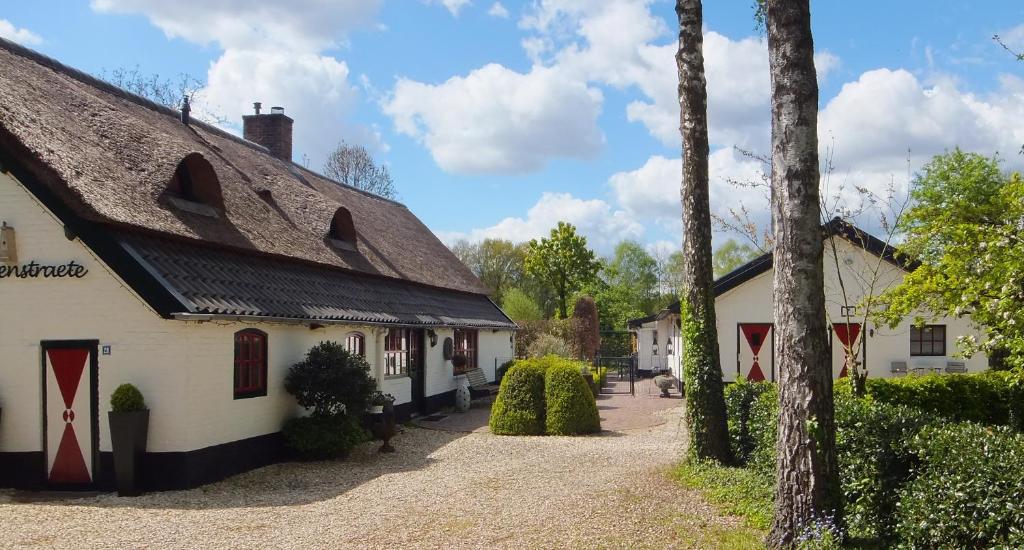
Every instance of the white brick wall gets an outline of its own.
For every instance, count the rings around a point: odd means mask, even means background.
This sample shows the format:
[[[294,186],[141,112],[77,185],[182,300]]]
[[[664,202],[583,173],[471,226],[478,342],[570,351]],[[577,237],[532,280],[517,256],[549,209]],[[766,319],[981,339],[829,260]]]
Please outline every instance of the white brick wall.
[[[16,229],[19,262],[62,263],[72,260],[90,269],[83,279],[27,279],[7,278],[0,280],[0,423],[0,452],[42,450],[40,340],[94,339],[113,348],[110,356],[99,355],[100,449],[110,451],[107,415],[110,394],[119,383],[131,382],[141,389],[151,410],[149,451],[186,451],[278,431],[285,419],[300,412],[283,388],[283,380],[289,366],[300,360],[312,345],[328,340],[343,342],[346,334],[356,329],[365,335],[367,358],[375,364],[381,328],[331,325],[314,331],[304,325],[270,323],[202,322],[161,319],[79,241],[67,241],[60,222],[8,174],[0,174],[0,219]],[[233,398],[233,333],[249,326],[268,332],[268,396],[237,400]],[[452,331],[438,330],[439,345],[427,349],[427,396],[455,388],[450,362],[441,360],[441,343]],[[511,355],[508,331],[493,332],[481,331],[481,364],[492,378],[494,356]],[[382,389],[396,397],[399,404],[410,401],[411,386],[408,378],[381,380]]]

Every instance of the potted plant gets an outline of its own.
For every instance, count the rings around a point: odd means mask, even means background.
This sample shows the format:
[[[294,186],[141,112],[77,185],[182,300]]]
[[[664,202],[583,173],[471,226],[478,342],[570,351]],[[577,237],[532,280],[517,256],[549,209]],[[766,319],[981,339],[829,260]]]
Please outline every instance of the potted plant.
[[[396,451],[390,443],[390,439],[397,433],[397,429],[393,404],[395,400],[394,396],[379,391],[375,391],[370,398],[370,420],[371,430],[375,438],[382,441],[383,443],[379,450],[380,453],[388,453]]]
[[[392,406],[395,400],[394,396],[376,390],[371,396],[369,402],[369,414],[379,414],[384,412],[385,407]]]
[[[111,410],[108,415],[113,453],[117,491],[120,496],[135,496],[141,493],[137,485],[139,459],[147,447],[149,411],[146,407],[142,393],[132,384],[122,384],[116,388],[111,397]]]

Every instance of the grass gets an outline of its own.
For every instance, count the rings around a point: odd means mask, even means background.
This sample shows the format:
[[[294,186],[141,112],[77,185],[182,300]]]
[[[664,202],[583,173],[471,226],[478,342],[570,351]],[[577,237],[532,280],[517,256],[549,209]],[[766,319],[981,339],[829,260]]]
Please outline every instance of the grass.
[[[743,517],[749,526],[758,530],[765,531],[770,527],[773,504],[773,482],[770,476],[748,469],[722,466],[709,463],[692,463],[686,462],[677,466],[671,476],[686,488],[700,490],[709,501],[724,513]]]

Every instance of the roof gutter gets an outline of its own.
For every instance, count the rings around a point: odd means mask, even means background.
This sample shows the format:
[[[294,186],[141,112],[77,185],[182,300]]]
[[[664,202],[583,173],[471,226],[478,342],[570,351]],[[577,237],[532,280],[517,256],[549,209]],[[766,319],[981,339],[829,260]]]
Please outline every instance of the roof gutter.
[[[382,322],[378,321],[341,320],[331,319],[303,319],[290,317],[258,316],[223,314],[208,314],[181,312],[171,313],[171,318],[176,320],[202,322],[217,321],[256,322],[268,322],[295,325],[318,325],[329,326],[344,325],[417,328],[471,328],[481,330],[489,329],[494,330],[520,330],[519,326],[500,326],[467,324],[423,323],[419,324]]]

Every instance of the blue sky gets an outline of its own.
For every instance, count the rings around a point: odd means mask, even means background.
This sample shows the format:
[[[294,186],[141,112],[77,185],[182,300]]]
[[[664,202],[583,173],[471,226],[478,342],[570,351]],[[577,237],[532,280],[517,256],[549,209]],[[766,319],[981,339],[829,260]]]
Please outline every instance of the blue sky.
[[[296,160],[318,170],[328,149],[342,139],[364,144],[391,168],[402,200],[444,239],[498,237],[522,240],[542,235],[561,218],[575,223],[601,253],[621,238],[633,238],[664,254],[679,242],[677,106],[674,95],[674,3],[655,0],[545,0],[534,2],[479,0],[340,0],[333,2],[251,0],[41,0],[6,3],[0,13],[0,33],[89,73],[137,65],[143,72],[171,76],[186,72],[208,82],[201,108],[237,121],[254,101],[283,106],[296,119]],[[999,32],[1011,46],[1024,50],[1024,6],[1018,1],[818,1],[812,7],[821,94],[821,142],[835,151],[830,190],[855,203],[851,183],[882,193],[890,185],[904,192],[909,174],[935,154],[956,146],[989,154],[1000,151],[1008,168],[1021,168],[1024,158],[1015,153],[1024,139],[1024,67],[991,40]],[[705,2],[705,35],[712,141],[712,208],[722,215],[742,203],[761,221],[767,206],[757,193],[731,186],[726,180],[755,178],[759,165],[735,153],[734,145],[764,153],[769,139],[767,57],[747,0]]]

